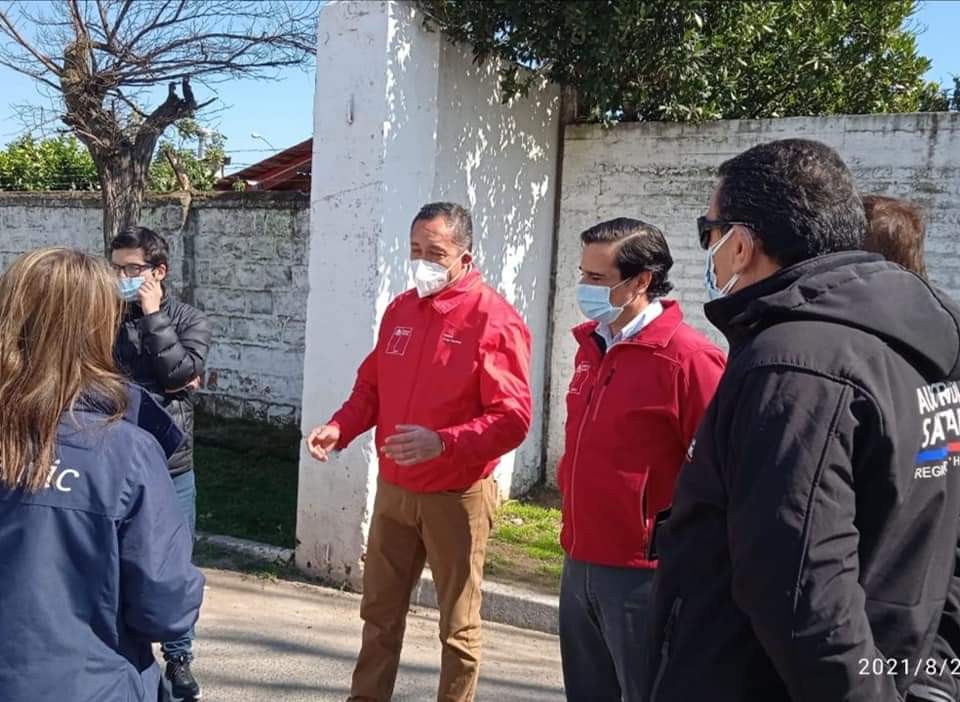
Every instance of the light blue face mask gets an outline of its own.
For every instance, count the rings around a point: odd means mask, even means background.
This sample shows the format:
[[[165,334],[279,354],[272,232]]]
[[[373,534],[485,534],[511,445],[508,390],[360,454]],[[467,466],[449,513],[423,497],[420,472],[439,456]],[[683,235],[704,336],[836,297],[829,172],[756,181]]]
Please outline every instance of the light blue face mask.
[[[581,311],[585,317],[603,324],[611,324],[622,314],[624,306],[613,306],[610,298],[613,291],[631,279],[627,279],[612,287],[582,283],[578,284],[577,291],[577,301]]]
[[[712,301],[725,297],[736,284],[740,277],[740,273],[734,273],[721,289],[718,285],[717,276],[715,267],[714,256],[717,251],[730,239],[733,233],[732,229],[707,250],[705,262],[704,281],[709,300]]]
[[[138,276],[131,278],[118,278],[118,284],[119,294],[124,301],[129,302],[137,301],[139,288],[144,284],[145,280],[144,276]]]

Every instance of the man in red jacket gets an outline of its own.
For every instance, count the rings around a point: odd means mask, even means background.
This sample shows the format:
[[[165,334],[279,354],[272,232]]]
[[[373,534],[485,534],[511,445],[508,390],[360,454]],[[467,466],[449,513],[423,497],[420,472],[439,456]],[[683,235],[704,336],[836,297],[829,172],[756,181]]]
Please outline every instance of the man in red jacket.
[[[670,505],[675,480],[702,416],[713,395],[725,365],[724,353],[685,323],[678,302],[659,299],[673,288],[667,277],[673,261],[662,232],[639,220],[621,218],[596,225],[582,233],[581,282],[576,293],[581,311],[591,321],[574,329],[579,348],[568,393],[565,452],[558,467],[558,482],[563,495],[562,545],[566,553],[560,596],[560,640],[566,693],[568,701],[640,702],[642,693],[648,604],[655,565],[646,553],[656,513]]]
[[[317,460],[326,461],[330,451],[341,449],[375,425],[380,472],[365,561],[361,617],[364,621],[361,651],[354,672],[350,700],[388,702],[394,689],[411,591],[428,559],[436,588],[440,613],[440,637],[443,645],[438,700],[454,702],[473,700],[479,670],[480,648],[480,592],[486,545],[498,496],[491,476],[500,456],[516,448],[526,436],[531,420],[529,377],[531,338],[526,326],[514,308],[484,282],[472,263],[472,222],[467,210],[450,202],[425,205],[413,220],[410,241],[416,287],[395,298],[384,314],[376,347],[361,365],[351,397],[327,424],[315,428],[308,438],[309,451]]]

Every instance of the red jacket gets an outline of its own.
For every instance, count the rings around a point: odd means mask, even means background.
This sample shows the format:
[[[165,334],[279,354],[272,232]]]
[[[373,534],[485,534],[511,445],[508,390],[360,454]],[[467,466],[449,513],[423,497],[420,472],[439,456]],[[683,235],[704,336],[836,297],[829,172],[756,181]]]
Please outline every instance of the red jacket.
[[[685,455],[706,408],[712,398],[725,365],[724,353],[684,322],[679,304],[673,301],[662,301],[663,312],[631,339],[614,345],[604,354],[594,321],[573,329],[580,346],[575,360],[575,372],[568,391],[565,452],[558,466],[558,483],[563,495],[562,547],[572,558],[597,565],[654,568],[656,563],[646,559],[647,549],[656,514],[671,504],[674,485]]]
[[[361,365],[352,394],[330,423],[338,425],[342,434],[337,448],[344,448],[358,436],[375,426],[381,479],[415,492],[434,492],[464,488],[491,474],[501,456],[520,445],[530,426],[532,406],[529,378],[531,339],[528,328],[512,306],[484,282],[474,269],[455,285],[431,297],[420,299],[414,289],[401,294],[388,306],[381,323],[377,345]],[[408,467],[399,466],[380,453],[385,440],[402,424],[420,425],[438,432],[444,442],[445,452],[434,460]]]

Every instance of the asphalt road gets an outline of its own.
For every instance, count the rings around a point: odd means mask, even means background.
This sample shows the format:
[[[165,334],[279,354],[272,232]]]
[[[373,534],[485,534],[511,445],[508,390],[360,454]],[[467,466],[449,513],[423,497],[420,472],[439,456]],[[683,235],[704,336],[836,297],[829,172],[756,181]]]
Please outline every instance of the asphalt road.
[[[231,571],[205,569],[208,585],[195,648],[194,671],[204,688],[204,699],[214,702],[313,702],[346,700],[351,673],[360,640],[359,597],[307,584],[268,580]],[[563,700],[558,638],[494,623],[485,625],[485,646],[477,702],[522,702]],[[397,688],[393,699],[399,702],[422,702],[435,699],[440,657],[436,612],[424,609],[410,613]]]

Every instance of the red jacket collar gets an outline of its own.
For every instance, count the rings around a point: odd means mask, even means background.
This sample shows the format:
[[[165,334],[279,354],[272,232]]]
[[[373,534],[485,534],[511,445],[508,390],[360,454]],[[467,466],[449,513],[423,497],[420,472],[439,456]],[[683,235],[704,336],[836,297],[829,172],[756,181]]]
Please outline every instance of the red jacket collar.
[[[480,273],[476,268],[472,268],[453,285],[430,297],[427,301],[440,313],[446,313],[452,310],[472,293],[478,290],[483,281]]]
[[[631,345],[658,348],[664,348],[673,337],[683,320],[683,315],[679,303],[674,300],[660,300],[664,311],[639,333],[622,343]],[[581,346],[594,343],[591,339],[599,324],[593,320],[573,328],[573,334]]]

